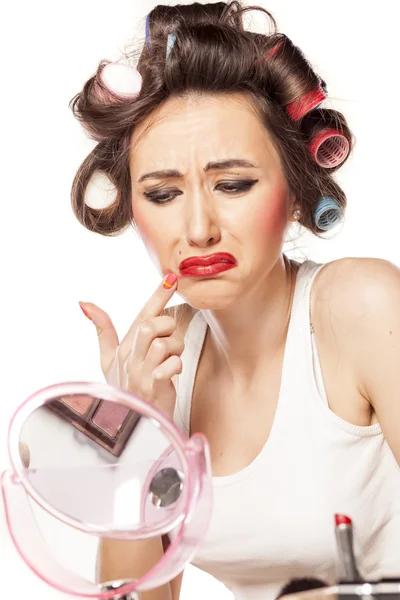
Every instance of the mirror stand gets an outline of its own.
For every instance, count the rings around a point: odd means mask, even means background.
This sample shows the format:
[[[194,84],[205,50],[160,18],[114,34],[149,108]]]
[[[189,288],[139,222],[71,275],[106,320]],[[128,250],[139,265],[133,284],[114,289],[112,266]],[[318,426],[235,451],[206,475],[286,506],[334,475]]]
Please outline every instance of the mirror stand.
[[[131,582],[131,580],[119,580],[107,582],[101,585],[101,591],[117,590],[124,585]],[[121,595],[116,595],[114,600],[141,600],[138,592],[133,591],[127,594]]]

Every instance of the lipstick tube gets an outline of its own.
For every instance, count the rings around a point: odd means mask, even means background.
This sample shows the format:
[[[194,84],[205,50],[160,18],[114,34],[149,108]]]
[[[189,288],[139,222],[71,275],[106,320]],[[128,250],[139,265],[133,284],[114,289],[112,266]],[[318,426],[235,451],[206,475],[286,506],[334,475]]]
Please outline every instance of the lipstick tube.
[[[352,521],[348,516],[340,514],[335,514],[335,529],[336,539],[339,557],[340,581],[343,582],[361,582],[363,579],[358,570],[354,554],[353,543],[353,534]]]

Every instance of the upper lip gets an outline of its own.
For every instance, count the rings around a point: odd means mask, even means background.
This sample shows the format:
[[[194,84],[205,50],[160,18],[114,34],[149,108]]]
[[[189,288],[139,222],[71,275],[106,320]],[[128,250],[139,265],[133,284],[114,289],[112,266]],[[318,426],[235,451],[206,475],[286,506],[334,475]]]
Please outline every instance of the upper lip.
[[[233,264],[238,263],[232,254],[224,252],[219,252],[208,255],[202,256],[195,256],[184,259],[179,265],[179,269],[182,270],[194,266],[208,266],[215,263],[219,263],[223,262]]]

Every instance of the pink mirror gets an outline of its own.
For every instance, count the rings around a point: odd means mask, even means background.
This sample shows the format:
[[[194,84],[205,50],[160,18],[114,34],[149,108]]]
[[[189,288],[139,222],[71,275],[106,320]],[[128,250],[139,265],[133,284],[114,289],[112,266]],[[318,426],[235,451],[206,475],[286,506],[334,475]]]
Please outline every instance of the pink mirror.
[[[9,528],[14,542],[23,559],[38,575],[56,588],[74,595],[101,598],[108,598],[158,587],[178,574],[194,554],[206,531],[211,513],[211,478],[208,446],[204,437],[198,434],[189,439],[182,434],[169,419],[151,405],[128,393],[106,385],[91,383],[73,383],[52,386],[34,394],[15,413],[9,429],[9,449],[12,468],[3,474],[2,485]],[[162,558],[150,568],[149,572],[135,581],[96,583],[96,556],[99,538],[119,538],[137,544],[161,535],[170,535],[170,545]],[[60,539],[64,536],[76,536],[76,544],[86,544],[88,561],[85,573],[76,557],[63,554]]]

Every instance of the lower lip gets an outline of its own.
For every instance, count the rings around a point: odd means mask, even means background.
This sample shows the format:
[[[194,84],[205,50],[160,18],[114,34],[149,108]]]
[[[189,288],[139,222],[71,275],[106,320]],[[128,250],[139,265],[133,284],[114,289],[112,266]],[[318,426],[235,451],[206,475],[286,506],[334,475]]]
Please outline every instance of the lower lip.
[[[183,277],[203,277],[212,276],[219,273],[229,270],[237,266],[233,263],[221,263],[214,263],[210,265],[206,266],[194,265],[185,269],[182,269],[180,272]]]

